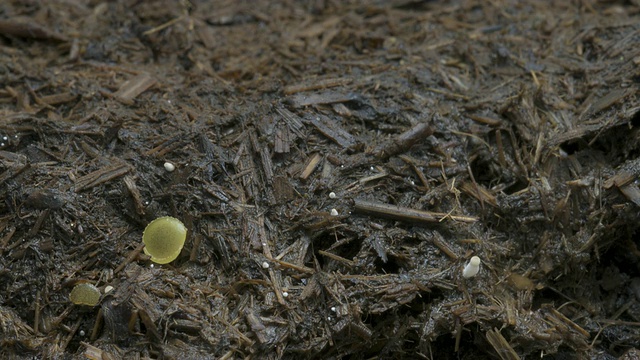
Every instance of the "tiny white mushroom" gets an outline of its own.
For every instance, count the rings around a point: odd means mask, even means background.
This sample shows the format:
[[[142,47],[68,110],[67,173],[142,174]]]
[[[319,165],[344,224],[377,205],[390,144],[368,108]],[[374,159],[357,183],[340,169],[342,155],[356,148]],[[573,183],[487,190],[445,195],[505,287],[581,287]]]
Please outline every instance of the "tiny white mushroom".
[[[329,198],[331,199],[335,199],[336,197],[336,196],[335,192],[330,192],[329,194]]]
[[[80,330],[79,333],[80,336],[85,336],[85,331],[84,330]]]
[[[334,312],[336,312],[336,307],[331,307],[331,311]]]
[[[114,287],[109,285],[104,288],[104,293],[106,294],[114,290]]]
[[[265,262],[262,263],[262,267],[265,269],[268,269],[269,267],[269,263],[265,261]]]
[[[475,276],[479,272],[481,260],[478,256],[473,256],[463,270],[463,277],[466,278],[470,278]]]
[[[175,166],[174,164],[169,162],[165,162],[164,165],[165,170],[168,172],[173,172],[175,170]]]
[[[335,208],[330,210],[332,211],[330,212],[331,216],[338,216],[338,212]]]
[[[286,298],[289,296],[288,292],[284,291],[282,294],[283,297]]]

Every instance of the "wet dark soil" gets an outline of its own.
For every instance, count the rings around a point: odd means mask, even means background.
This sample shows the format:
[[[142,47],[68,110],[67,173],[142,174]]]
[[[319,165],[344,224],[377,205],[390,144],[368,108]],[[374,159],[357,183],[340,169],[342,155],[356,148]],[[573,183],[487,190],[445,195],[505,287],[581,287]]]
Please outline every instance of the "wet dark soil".
[[[0,5],[0,357],[20,359],[466,359],[637,359],[640,346],[640,3],[636,1],[422,1],[418,0],[206,1],[9,1]],[[189,230],[185,246],[175,262],[155,265],[143,250],[142,233],[149,221],[162,216],[179,218]],[[68,297],[75,284],[92,283],[102,294],[96,306],[73,304]],[[464,278],[462,271],[474,255],[482,259],[478,275]]]

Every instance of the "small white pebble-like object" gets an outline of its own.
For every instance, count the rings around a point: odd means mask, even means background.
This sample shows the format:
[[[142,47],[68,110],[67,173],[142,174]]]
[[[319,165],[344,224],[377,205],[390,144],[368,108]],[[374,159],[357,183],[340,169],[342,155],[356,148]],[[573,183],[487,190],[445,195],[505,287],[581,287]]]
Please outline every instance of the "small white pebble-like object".
[[[463,270],[463,277],[466,278],[470,278],[475,276],[479,272],[481,260],[478,256],[473,256]]]
[[[336,307],[331,307],[331,311],[334,312],[336,312]]]
[[[331,209],[331,213],[330,211],[331,216],[338,216],[338,211],[335,209]]]
[[[114,287],[109,285],[105,287],[104,290],[104,294],[106,294],[114,290]]]
[[[288,292],[284,291],[282,294],[283,297],[286,298],[289,296]]]
[[[330,192],[329,194],[329,198],[331,199],[335,199],[336,197],[336,196],[335,192]]]
[[[79,333],[80,336],[85,336],[85,331],[84,330],[80,330]]]
[[[269,263],[265,261],[265,262],[262,263],[262,267],[265,269],[268,269],[269,267]]]
[[[164,165],[165,170],[168,172],[173,172],[175,169],[175,165],[169,162],[165,162]]]

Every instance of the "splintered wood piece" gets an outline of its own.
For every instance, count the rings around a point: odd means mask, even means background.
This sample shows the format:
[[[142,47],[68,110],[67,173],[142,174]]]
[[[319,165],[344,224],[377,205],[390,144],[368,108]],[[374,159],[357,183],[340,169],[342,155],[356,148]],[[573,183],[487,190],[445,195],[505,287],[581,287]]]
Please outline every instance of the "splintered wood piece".
[[[635,90],[627,89],[614,89],[602,97],[595,101],[586,105],[586,111],[583,112],[583,115],[589,116],[590,115],[596,114],[606,109],[619,102],[631,94],[635,93]],[[589,102],[588,98],[585,102]]]
[[[419,123],[396,137],[375,150],[376,156],[382,159],[386,159],[394,155],[400,154],[410,149],[417,142],[433,134],[434,130],[430,125],[423,123]]]
[[[353,101],[358,100],[358,96],[354,94],[338,92],[334,91],[325,91],[325,92],[310,94],[297,94],[290,97],[287,100],[293,107],[298,108],[314,105],[318,105],[329,104]]]
[[[347,259],[338,255],[322,250],[319,250],[318,253],[322,255],[327,257],[344,264],[352,268],[355,264],[355,262]]]
[[[129,172],[130,170],[129,166],[125,164],[119,164],[109,167],[97,170],[81,177],[77,179],[76,184],[76,192],[91,188],[104,183],[108,182]]]
[[[269,339],[267,332],[267,327],[263,323],[260,318],[249,309],[245,309],[245,315],[247,322],[250,326],[252,331],[255,335],[257,339],[260,344],[265,344]]]
[[[459,189],[468,195],[480,201],[482,204],[487,203],[494,207],[497,207],[497,201],[494,195],[490,191],[480,184],[468,182],[464,182],[460,185]]]
[[[495,127],[500,126],[503,122],[503,121],[499,119],[495,119],[490,117],[477,115],[474,115],[470,114],[472,115],[467,115],[469,118],[479,123]]]
[[[604,188],[609,189],[614,186],[622,187],[635,181],[637,177],[634,173],[625,171],[621,171],[616,174],[604,182]]]
[[[64,92],[66,93],[61,93],[50,95],[40,97],[39,100],[41,102],[48,105],[56,105],[72,101],[76,99],[77,95],[69,93],[70,92]]]
[[[406,155],[400,155],[399,158],[406,162],[408,164],[409,164],[416,174],[420,180],[420,181],[425,188],[429,189],[429,184],[427,179],[423,171],[417,165],[415,160],[410,157]]]
[[[306,180],[316,168],[322,158],[322,157],[319,153],[315,153],[309,160],[303,171],[300,176],[301,179]]]
[[[290,141],[294,141],[295,139],[303,136],[302,130],[304,129],[304,125],[301,120],[299,116],[286,109],[281,105],[276,107],[276,111],[282,118],[287,124],[290,130],[295,136],[289,139]]]
[[[497,329],[487,331],[486,336],[487,340],[492,346],[495,350],[499,357],[503,360],[520,360],[520,358],[513,348],[509,344],[507,341]]]
[[[156,83],[156,80],[146,73],[142,73],[127,81],[122,84],[119,89],[114,95],[117,99],[124,103],[130,103],[136,97],[148,89]]]
[[[282,293],[282,282],[280,274],[280,272],[276,272],[273,268],[269,268],[268,272],[269,272],[272,287],[276,296],[276,298],[279,304],[284,305],[286,304]]]
[[[479,220],[475,217],[459,216],[442,213],[431,212],[403,207],[394,205],[355,199],[355,212],[387,218],[404,221],[423,223],[436,223],[446,219],[457,221],[470,223]]]
[[[62,35],[36,23],[34,23],[32,19],[9,19],[7,20],[0,20],[0,34],[25,38],[44,40],[52,40],[62,42],[68,41],[68,39]]]
[[[114,274],[118,273],[125,268],[127,264],[131,263],[142,251],[144,247],[144,243],[141,243],[138,247],[131,251],[125,260],[114,270]]]
[[[132,176],[126,175],[123,180],[133,199],[134,207],[137,214],[143,216],[145,213],[145,209],[141,199],[141,195],[134,180]]]
[[[304,266],[291,263],[274,258],[273,257],[272,261],[276,262],[281,266],[285,268],[289,268],[303,273],[312,274],[317,273],[314,269]]]
[[[284,87],[283,92],[288,95],[300,92],[316,90],[334,87],[338,86],[345,85],[351,82],[352,80],[348,78],[333,78],[329,79],[326,79],[309,81],[298,84],[291,85]]]
[[[286,153],[290,153],[291,141],[288,126],[282,123],[277,123],[275,131],[274,148],[274,152],[279,154]]]
[[[272,184],[274,175],[273,170],[274,167],[271,158],[268,147],[264,146],[259,149],[260,157],[264,172],[267,183]]]
[[[626,197],[635,204],[639,206],[640,206],[640,190],[637,185],[633,184],[635,183],[632,183],[619,187],[619,189],[625,196]]]
[[[309,115],[305,117],[305,121],[313,126],[321,133],[328,138],[344,148],[348,148],[357,144],[357,140],[349,133],[340,126],[337,122],[322,114],[317,114],[315,115]]]

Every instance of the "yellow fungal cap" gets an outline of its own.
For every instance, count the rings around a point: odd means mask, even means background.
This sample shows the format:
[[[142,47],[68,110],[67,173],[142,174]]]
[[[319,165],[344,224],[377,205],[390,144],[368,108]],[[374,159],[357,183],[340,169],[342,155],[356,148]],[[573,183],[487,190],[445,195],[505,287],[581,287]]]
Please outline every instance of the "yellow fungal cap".
[[[82,305],[93,306],[97,305],[100,299],[101,293],[99,289],[95,286],[91,284],[85,283],[80,283],[73,288],[71,292],[69,297],[72,302],[77,305]]]
[[[148,224],[143,233],[143,241],[145,245],[144,252],[151,257],[152,261],[159,264],[166,264],[176,259],[180,253],[183,247],[186,238],[187,230],[183,223],[179,220],[168,216],[157,218]]]

